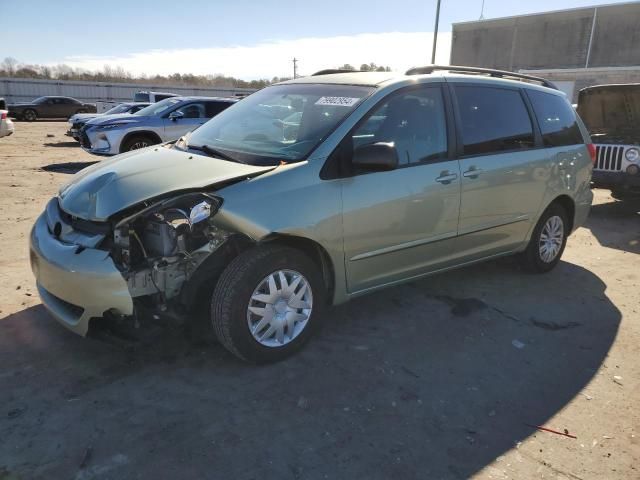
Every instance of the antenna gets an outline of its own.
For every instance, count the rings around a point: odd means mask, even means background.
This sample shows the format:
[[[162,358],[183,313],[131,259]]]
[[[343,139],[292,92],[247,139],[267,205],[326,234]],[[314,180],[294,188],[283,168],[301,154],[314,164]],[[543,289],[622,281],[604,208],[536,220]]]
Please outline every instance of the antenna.
[[[481,12],[480,15],[479,20],[483,20],[484,18],[483,12],[484,13],[485,0],[482,0]]]

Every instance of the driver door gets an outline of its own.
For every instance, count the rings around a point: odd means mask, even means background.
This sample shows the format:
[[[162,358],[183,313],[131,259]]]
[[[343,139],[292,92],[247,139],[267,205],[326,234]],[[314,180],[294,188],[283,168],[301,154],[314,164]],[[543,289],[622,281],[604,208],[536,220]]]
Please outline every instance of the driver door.
[[[38,106],[38,116],[42,118],[52,118],[56,116],[56,110],[57,106],[55,102],[58,99],[54,98],[48,98]]]
[[[183,135],[195,129],[208,121],[204,102],[193,102],[181,106],[170,113],[163,120],[165,135],[165,141],[169,141],[177,139]]]
[[[453,147],[449,141],[449,131],[443,92],[440,85],[430,84],[407,88],[393,94],[373,109],[366,120],[351,133],[354,150],[362,145],[379,142],[394,143],[399,159],[398,168],[388,171],[354,172],[352,176],[342,180],[344,250],[349,293],[355,293],[423,274],[450,264],[457,230],[460,205],[460,171],[458,161],[452,158]]]

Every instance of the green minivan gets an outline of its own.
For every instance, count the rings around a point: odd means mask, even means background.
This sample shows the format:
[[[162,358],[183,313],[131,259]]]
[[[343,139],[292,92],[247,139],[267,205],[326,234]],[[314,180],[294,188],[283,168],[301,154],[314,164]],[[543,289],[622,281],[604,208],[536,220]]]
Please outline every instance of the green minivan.
[[[43,304],[62,325],[84,336],[98,323],[133,329],[142,311],[192,320],[205,311],[221,344],[242,359],[258,363],[280,360],[303,346],[322,322],[323,310],[353,297],[435,273],[502,256],[517,255],[529,272],[548,272],[559,262],[569,234],[586,220],[592,200],[590,183],[595,150],[583,125],[563,93],[544,80],[514,73],[463,67],[426,67],[412,69],[402,76],[387,72],[326,72],[273,85],[248,96],[176,142],[125,153],[81,171],[50,201],[34,226],[30,238],[31,264]]]

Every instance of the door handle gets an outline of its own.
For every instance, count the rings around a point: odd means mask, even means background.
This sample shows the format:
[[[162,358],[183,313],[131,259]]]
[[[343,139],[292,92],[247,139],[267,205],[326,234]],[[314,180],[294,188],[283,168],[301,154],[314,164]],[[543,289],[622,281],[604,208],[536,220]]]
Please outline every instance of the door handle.
[[[435,179],[435,181],[444,184],[450,184],[450,183],[458,178],[458,174],[450,174],[450,173],[445,171],[444,173],[443,171],[439,177]]]
[[[468,170],[463,173],[463,177],[475,179],[476,178],[481,174],[483,173],[483,170],[475,167],[470,167],[469,170]]]

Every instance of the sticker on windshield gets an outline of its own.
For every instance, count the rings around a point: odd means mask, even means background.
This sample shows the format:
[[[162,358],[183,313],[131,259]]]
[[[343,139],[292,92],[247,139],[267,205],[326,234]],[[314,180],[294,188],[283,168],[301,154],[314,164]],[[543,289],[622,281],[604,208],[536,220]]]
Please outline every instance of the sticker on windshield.
[[[330,96],[328,97],[322,97],[314,104],[317,105],[340,106],[350,107],[357,103],[361,98],[344,97],[340,97]]]

